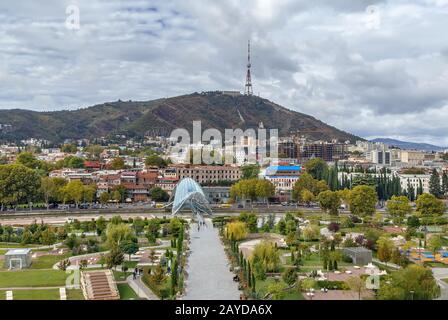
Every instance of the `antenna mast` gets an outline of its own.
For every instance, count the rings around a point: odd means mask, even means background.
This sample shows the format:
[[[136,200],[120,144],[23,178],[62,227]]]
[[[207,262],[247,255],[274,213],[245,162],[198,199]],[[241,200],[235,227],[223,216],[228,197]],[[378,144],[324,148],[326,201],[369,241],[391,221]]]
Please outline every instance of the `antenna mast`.
[[[251,79],[251,70],[250,45],[250,39],[248,42],[248,58],[247,71],[245,89],[245,95],[251,96],[253,93],[253,91]]]

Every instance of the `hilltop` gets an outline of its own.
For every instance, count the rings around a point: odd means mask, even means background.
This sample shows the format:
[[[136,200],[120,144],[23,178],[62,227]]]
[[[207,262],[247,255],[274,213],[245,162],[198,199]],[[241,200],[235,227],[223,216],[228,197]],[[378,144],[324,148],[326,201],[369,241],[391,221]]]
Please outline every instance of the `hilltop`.
[[[198,93],[149,101],[120,101],[101,104],[86,108],[69,111],[39,112],[19,109],[7,110],[0,110],[0,123],[8,125],[8,130],[0,131],[0,138],[14,140],[33,138],[46,139],[55,142],[60,142],[66,139],[72,139],[104,137],[117,134],[124,134],[130,137],[142,137],[150,130],[159,130],[168,134],[175,128],[191,129],[193,120],[202,120],[202,130],[209,128],[216,128],[222,131],[227,128],[257,128],[261,121],[266,129],[279,129],[280,135],[285,135],[298,130],[302,134],[312,139],[321,140],[327,140],[336,139],[342,142],[348,140],[353,141],[363,139],[328,125],[311,116],[288,109],[265,99],[259,97],[211,92],[213,93]]]

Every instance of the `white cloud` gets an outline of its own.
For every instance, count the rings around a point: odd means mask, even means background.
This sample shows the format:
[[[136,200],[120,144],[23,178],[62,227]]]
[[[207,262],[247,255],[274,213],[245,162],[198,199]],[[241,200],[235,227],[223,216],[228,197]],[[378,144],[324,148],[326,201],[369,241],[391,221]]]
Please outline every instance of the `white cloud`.
[[[16,0],[0,2],[0,108],[28,108],[36,110],[51,110],[84,106],[120,99],[146,100],[204,90],[227,89],[244,89],[246,44],[249,36],[253,43],[253,73],[254,91],[282,105],[314,116],[337,127],[362,136],[389,136],[448,145],[447,131],[448,127],[448,41],[445,30],[448,26],[448,4],[446,0],[389,1],[357,0],[328,0],[316,1],[298,0],[216,1],[108,0],[47,0],[44,5],[36,1]],[[79,5],[81,15],[81,29],[77,31],[65,29],[66,5]]]

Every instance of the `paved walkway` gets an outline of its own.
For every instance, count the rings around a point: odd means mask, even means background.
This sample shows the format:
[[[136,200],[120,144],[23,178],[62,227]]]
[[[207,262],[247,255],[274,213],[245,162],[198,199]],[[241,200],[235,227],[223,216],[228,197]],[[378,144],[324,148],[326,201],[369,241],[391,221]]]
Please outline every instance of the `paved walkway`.
[[[200,231],[197,230],[197,224],[192,224],[190,230],[190,236],[191,242],[190,247],[191,253],[188,260],[188,264],[187,268],[188,278],[185,283],[186,285],[186,293],[183,300],[239,300],[240,296],[240,292],[238,289],[238,283],[233,281],[233,273],[228,270],[230,266],[224,251],[224,249],[219,237],[218,229],[214,228],[210,219],[205,219],[207,227],[202,227]]]
[[[445,282],[441,279],[448,279],[448,268],[432,268],[432,271],[435,278],[437,282],[441,289],[441,296],[436,300],[448,300],[448,283]]]
[[[132,288],[139,297],[144,299],[151,300],[159,300],[159,298],[142,282],[141,277],[137,277],[137,279],[133,279],[133,275],[129,275],[127,279],[127,282],[131,288]]]

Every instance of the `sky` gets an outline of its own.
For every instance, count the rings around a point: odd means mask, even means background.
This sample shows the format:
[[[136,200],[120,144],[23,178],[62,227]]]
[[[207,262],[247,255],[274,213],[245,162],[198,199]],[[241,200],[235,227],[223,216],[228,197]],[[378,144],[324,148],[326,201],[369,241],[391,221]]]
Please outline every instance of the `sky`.
[[[244,90],[248,38],[252,43],[252,72],[254,93],[293,110],[311,115],[331,125],[366,138],[385,137],[448,146],[448,0],[315,0],[235,0],[217,1],[209,0],[173,1],[159,0],[39,0],[0,1],[0,109],[22,108],[41,111],[71,109],[117,100],[148,100],[210,90]],[[79,10],[79,25],[76,14]]]

